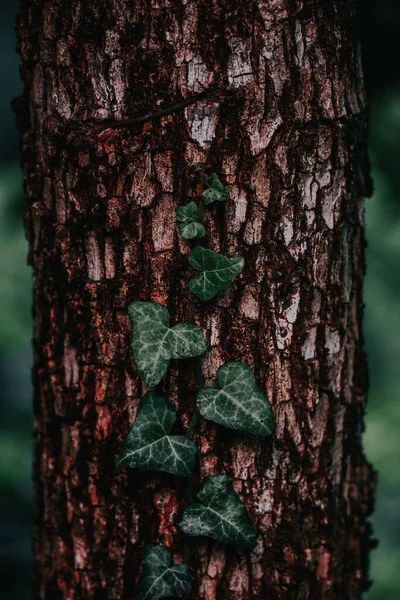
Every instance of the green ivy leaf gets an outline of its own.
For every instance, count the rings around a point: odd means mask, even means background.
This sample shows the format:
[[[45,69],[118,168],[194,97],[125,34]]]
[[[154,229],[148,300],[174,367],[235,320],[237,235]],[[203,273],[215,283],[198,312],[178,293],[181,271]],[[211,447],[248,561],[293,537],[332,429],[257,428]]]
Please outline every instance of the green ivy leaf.
[[[180,207],[175,208],[176,217],[177,221],[183,223],[191,223],[197,220],[198,208],[196,202],[192,201],[187,205]]]
[[[183,564],[179,565],[173,564],[170,550],[164,546],[159,545],[155,546],[148,546],[144,552],[142,566],[142,572],[140,577],[137,596],[137,600],[159,600],[172,597],[172,596],[181,598],[189,595],[192,587],[191,583],[191,579],[188,566]]]
[[[179,231],[181,235],[185,239],[193,239],[197,237],[204,237],[206,232],[205,227],[201,223],[195,222],[191,222],[189,223],[182,223],[179,227]]]
[[[197,222],[198,210],[197,204],[192,200],[188,205],[181,207],[175,209],[177,221],[181,223],[179,229],[181,236],[185,239],[193,239],[197,237],[204,237],[206,232],[205,228],[202,224]]]
[[[167,308],[155,302],[148,302],[138,301],[130,304],[128,310],[133,329],[131,344],[132,353],[138,370],[142,376],[146,385],[150,388],[158,384],[167,371],[171,359],[195,357],[204,353],[207,349],[205,337],[202,329],[187,323],[179,323],[170,329],[170,318]]]
[[[208,205],[216,201],[223,202],[227,201],[229,198],[229,193],[228,189],[224,186],[218,177],[214,172],[213,174],[206,178],[206,183],[207,189],[202,192],[202,197],[206,205]]]
[[[197,494],[198,501],[186,508],[180,522],[180,527],[185,534],[191,536],[207,536],[224,543],[251,550],[256,546],[256,532],[250,521],[244,506],[235,492],[229,478],[223,474],[205,478]]]
[[[272,434],[275,428],[275,418],[270,404],[267,397],[258,386],[252,369],[246,364],[239,362],[230,362],[221,366],[217,372],[217,380],[220,388],[206,387],[199,391],[197,398],[197,404],[200,414],[206,419],[235,430],[244,431],[260,436],[268,436]]]
[[[161,471],[180,476],[188,476],[194,471],[197,449],[196,444],[188,438],[182,435],[169,435],[176,421],[176,410],[166,398],[151,391],[146,393],[140,402],[135,420],[122,447],[121,454],[116,464],[119,469],[125,466],[147,470]]]
[[[208,301],[222,291],[228,288],[234,278],[242,272],[244,265],[244,258],[239,258],[229,259],[217,253],[199,246],[193,249],[190,253],[188,258],[190,266],[201,272],[189,280],[189,287],[190,291],[203,301]]]

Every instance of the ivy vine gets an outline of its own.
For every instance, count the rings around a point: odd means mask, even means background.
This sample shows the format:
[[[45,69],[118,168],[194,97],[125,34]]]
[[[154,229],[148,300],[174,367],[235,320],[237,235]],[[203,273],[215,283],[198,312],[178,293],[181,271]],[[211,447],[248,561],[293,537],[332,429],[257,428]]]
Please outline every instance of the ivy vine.
[[[274,414],[267,397],[258,386],[253,372],[249,365],[239,362],[229,362],[221,366],[216,374],[217,386],[204,388],[200,358],[208,350],[203,330],[191,323],[178,323],[171,327],[168,309],[155,302],[134,301],[129,305],[128,312],[132,327],[131,349],[137,369],[149,390],[140,401],[135,420],[126,438],[116,463],[117,468],[127,467],[150,471],[160,471],[188,478],[188,505],[184,510],[179,522],[180,529],[186,536],[206,536],[223,543],[251,551],[256,545],[257,535],[244,506],[235,492],[228,475],[220,474],[204,479],[194,498],[192,474],[196,464],[197,448],[191,437],[201,417],[226,427],[260,436],[270,436],[275,428]],[[244,268],[244,259],[240,257],[229,258],[203,247],[199,241],[207,235],[203,220],[205,207],[215,202],[227,202],[230,194],[216,174],[205,177],[205,185],[199,205],[193,200],[189,203],[176,209],[176,218],[180,235],[186,240],[193,240],[193,246],[188,256],[189,265],[197,272],[188,282],[189,289],[200,301],[207,302],[228,288]],[[171,597],[187,597],[191,591],[191,579],[188,564],[188,546],[184,552],[185,564],[173,564],[170,550],[162,545],[147,546],[144,552],[137,596],[138,600],[158,600]],[[176,412],[169,400],[154,390],[168,371],[170,359],[196,358],[197,407],[185,436],[172,433],[177,417]]]

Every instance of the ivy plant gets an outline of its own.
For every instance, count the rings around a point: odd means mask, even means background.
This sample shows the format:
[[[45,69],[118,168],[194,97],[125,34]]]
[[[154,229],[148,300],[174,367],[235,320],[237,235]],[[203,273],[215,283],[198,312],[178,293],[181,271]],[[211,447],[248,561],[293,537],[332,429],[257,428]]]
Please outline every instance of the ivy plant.
[[[234,279],[242,272],[244,265],[244,258],[239,258],[229,259],[211,250],[198,246],[191,251],[188,258],[190,265],[200,273],[189,280],[189,288],[201,301],[207,301],[211,299],[220,292],[228,288]]]
[[[144,396],[139,405],[136,417],[122,448],[120,457],[115,465],[119,468],[126,466],[146,470],[161,471],[180,476],[189,476],[194,470],[196,459],[197,447],[188,437],[181,435],[169,435],[176,422],[176,412],[168,399],[151,390]]]
[[[202,197],[206,205],[212,204],[214,201],[221,202],[226,202],[229,198],[229,193],[228,189],[224,187],[217,174],[213,173],[208,177],[206,179],[206,189],[202,192]]]
[[[252,369],[246,364],[239,362],[230,362],[221,366],[217,372],[218,387],[205,387],[197,394],[197,405],[202,416],[207,419],[235,430],[248,432],[260,436],[268,436],[273,433],[275,426],[275,421],[272,409],[267,397],[258,386]]]
[[[138,370],[147,386],[151,388],[158,384],[167,371],[171,359],[176,359],[194,357],[204,354],[207,348],[204,334],[201,328],[187,323],[179,323],[171,328],[168,310],[163,306],[155,302],[136,301],[131,303],[128,308],[128,312],[133,330],[131,345],[133,355]]]
[[[138,587],[137,600],[160,600],[165,598],[178,597],[186,597],[191,591],[191,578],[188,566],[183,564],[173,564],[170,550],[161,545],[147,547],[144,552],[142,563],[142,570]]]
[[[231,482],[225,474],[221,474],[205,478],[197,494],[197,501],[192,504],[185,509],[179,525],[185,534],[191,536],[205,536],[210,537],[220,542],[249,550],[253,550],[257,542],[256,532],[250,521],[244,506],[235,492]]]
[[[200,357],[207,349],[203,329],[189,323],[179,323],[171,327],[168,309],[155,302],[134,301],[129,305],[128,312],[132,326],[131,349],[136,366],[148,388],[153,388],[159,384],[168,369],[170,360],[193,357],[196,361],[197,407],[186,436],[172,433],[177,417],[175,409],[167,398],[154,390],[148,391],[140,402],[135,420],[126,438],[116,464],[119,468],[127,466],[144,470],[160,471],[188,478],[188,494],[191,499],[197,448],[190,438],[201,416],[219,425],[260,436],[272,435],[275,427],[274,415],[267,397],[259,387],[252,369],[246,363],[228,362],[217,370],[217,387],[203,386]],[[243,504],[234,490],[231,481],[224,473],[203,479],[194,501],[184,510],[179,525],[186,536],[206,536],[227,544],[251,551],[255,548],[257,535]],[[244,267],[243,257],[228,258],[202,246],[201,239],[206,235],[203,220],[205,206],[218,202],[227,202],[230,193],[216,174],[212,174],[205,179],[205,188],[200,199],[200,208],[194,200],[176,209],[180,235],[187,240],[194,240],[188,259],[190,266],[199,272],[188,281],[190,291],[202,301],[206,302],[228,288]],[[137,600],[158,600],[164,598],[187,596],[192,589],[188,565],[173,564],[170,551],[163,546],[149,546],[144,553]],[[187,563],[188,555],[185,549],[184,556]]]
[[[204,237],[206,232],[204,225],[197,221],[198,215],[198,207],[196,202],[192,201],[185,206],[176,208],[175,212],[177,221],[180,223],[179,227],[179,231],[182,237],[187,240]]]

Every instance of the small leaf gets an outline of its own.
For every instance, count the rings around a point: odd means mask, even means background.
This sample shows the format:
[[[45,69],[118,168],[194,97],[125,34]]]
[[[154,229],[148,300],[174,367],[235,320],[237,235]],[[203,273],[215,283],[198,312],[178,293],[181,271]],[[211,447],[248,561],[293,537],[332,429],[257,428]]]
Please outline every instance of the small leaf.
[[[160,600],[165,598],[176,597],[183,598],[189,595],[192,587],[191,583],[191,579],[188,566],[183,564],[179,565],[172,563],[172,558],[170,550],[163,546],[159,545],[157,546],[148,546],[144,551],[141,574],[138,587],[137,600]]]
[[[229,198],[229,193],[228,189],[224,187],[217,175],[214,173],[208,177],[207,176],[206,183],[207,189],[202,192],[202,197],[206,205],[208,205],[216,201],[223,202],[227,201]]]
[[[196,222],[198,212],[198,208],[196,203],[193,201],[188,204],[188,205],[181,207],[176,208],[176,216],[177,220],[181,223],[179,227],[180,233],[184,239],[193,239],[197,237],[204,237],[206,231],[204,227],[201,223]]]
[[[275,428],[275,418],[270,404],[267,397],[258,386],[252,369],[246,364],[238,362],[230,362],[221,366],[217,372],[217,380],[220,388],[205,387],[197,394],[197,404],[201,415],[206,419],[235,430],[244,431],[260,436],[268,436],[272,434]]]
[[[151,388],[158,384],[167,371],[171,359],[195,357],[204,353],[207,348],[204,334],[201,328],[185,323],[180,323],[170,329],[170,318],[167,308],[157,303],[137,301],[130,304],[128,310],[133,329],[131,344],[132,353],[138,370],[142,376],[147,386]]]
[[[207,536],[224,543],[251,550],[256,546],[256,532],[250,521],[244,506],[235,492],[229,478],[223,474],[210,477],[206,477],[203,482],[197,495],[198,501],[186,508],[180,522],[180,527],[185,534],[191,536]]]
[[[175,208],[176,217],[177,221],[183,223],[191,223],[197,220],[198,208],[196,202],[192,201],[187,205],[180,207]]]
[[[182,223],[179,227],[179,231],[181,235],[185,239],[193,239],[197,237],[204,237],[206,232],[205,227],[201,223],[195,222],[191,222],[189,223]]]
[[[234,278],[242,272],[244,264],[244,258],[238,258],[230,259],[200,246],[193,249],[190,253],[188,258],[190,266],[202,272],[189,280],[189,288],[200,300],[207,301],[214,297],[220,292],[228,288]]]
[[[176,410],[166,398],[151,391],[146,393],[140,402],[135,420],[122,447],[121,454],[116,464],[119,469],[125,466],[147,470],[161,471],[180,476],[189,476],[193,471],[195,466],[197,447],[190,439],[182,435],[169,435],[176,421]]]

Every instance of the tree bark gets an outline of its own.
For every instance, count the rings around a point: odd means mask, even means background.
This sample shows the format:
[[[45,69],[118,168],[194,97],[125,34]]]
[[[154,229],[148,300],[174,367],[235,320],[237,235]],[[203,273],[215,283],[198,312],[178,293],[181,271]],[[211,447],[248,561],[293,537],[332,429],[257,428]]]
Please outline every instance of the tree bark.
[[[18,30],[25,90],[19,111],[27,203],[26,228],[30,244],[29,259],[34,268],[35,430],[36,572],[35,599],[134,599],[144,545],[149,542],[169,545],[179,561],[185,541],[176,523],[188,499],[185,479],[128,470],[114,472],[114,460],[134,418],[143,389],[129,350],[130,327],[126,309],[131,300],[154,300],[168,306],[174,321],[188,320],[194,298],[187,289],[189,245],[178,236],[173,209],[202,193],[197,163],[210,173],[215,171],[230,188],[231,201],[206,211],[206,246],[225,255],[246,257],[245,270],[229,290],[205,305],[196,301],[197,323],[205,328],[210,349],[202,364],[206,383],[214,382],[217,368],[228,360],[248,362],[273,405],[278,428],[270,439],[254,438],[201,421],[194,438],[200,448],[196,486],[203,476],[227,472],[259,533],[257,549],[249,555],[209,541],[191,541],[194,584],[191,600],[357,599],[366,587],[374,474],[363,455],[361,441],[367,379],[361,327],[364,260],[363,198],[369,193],[365,97],[351,0],[252,0],[136,0],[21,0]],[[193,361],[174,362],[163,389],[178,410],[180,431],[186,431],[194,410],[196,390]]]

